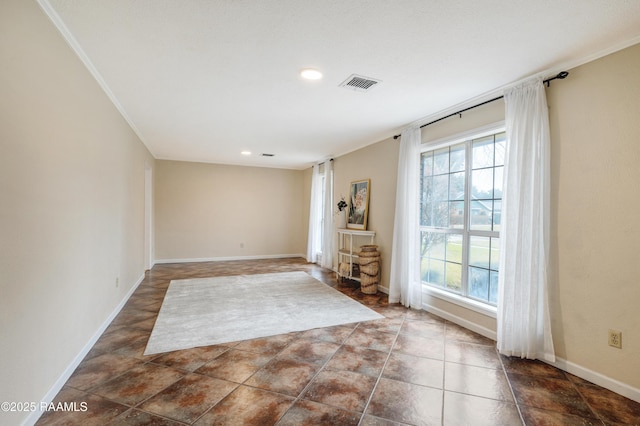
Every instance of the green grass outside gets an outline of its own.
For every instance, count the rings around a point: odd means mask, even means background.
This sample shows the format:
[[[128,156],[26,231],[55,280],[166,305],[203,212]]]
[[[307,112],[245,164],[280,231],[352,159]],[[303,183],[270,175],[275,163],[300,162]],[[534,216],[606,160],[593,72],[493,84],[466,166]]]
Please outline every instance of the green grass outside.
[[[458,292],[461,290],[461,280],[462,244],[455,242],[448,242],[446,245],[446,258],[447,262],[443,262],[432,263],[430,272],[434,274],[439,282],[433,283],[442,287],[445,283],[447,289]],[[488,268],[489,248],[477,245],[472,245],[470,252],[469,265]],[[427,256],[431,255],[430,257],[435,260],[445,260],[445,244],[437,244],[428,251]],[[421,277],[425,281],[429,262],[429,257],[423,257],[421,260]],[[493,260],[499,257],[499,248],[491,248],[491,255]],[[445,277],[445,282],[442,281],[442,277]]]

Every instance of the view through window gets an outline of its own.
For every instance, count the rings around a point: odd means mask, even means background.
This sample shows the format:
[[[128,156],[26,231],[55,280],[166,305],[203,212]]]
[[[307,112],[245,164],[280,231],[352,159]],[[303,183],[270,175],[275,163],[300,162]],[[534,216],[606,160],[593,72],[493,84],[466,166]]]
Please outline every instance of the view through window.
[[[498,277],[500,250],[499,238],[501,215],[502,183],[504,163],[505,133],[501,132],[454,143],[438,149],[422,152],[421,157],[421,198],[420,202],[421,276],[423,284],[493,305],[497,304]]]

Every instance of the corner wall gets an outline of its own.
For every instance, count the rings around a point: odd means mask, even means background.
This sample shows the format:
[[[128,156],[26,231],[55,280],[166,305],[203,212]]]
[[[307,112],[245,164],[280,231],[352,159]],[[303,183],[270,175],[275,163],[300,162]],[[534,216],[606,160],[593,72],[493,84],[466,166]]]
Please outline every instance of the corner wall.
[[[5,0],[0,5],[0,182],[0,346],[0,401],[40,403],[53,396],[65,375],[71,373],[81,354],[144,274],[144,179],[145,161],[153,167],[155,161],[35,1]],[[17,424],[34,421],[37,413],[24,412],[2,413],[0,419],[1,424]]]

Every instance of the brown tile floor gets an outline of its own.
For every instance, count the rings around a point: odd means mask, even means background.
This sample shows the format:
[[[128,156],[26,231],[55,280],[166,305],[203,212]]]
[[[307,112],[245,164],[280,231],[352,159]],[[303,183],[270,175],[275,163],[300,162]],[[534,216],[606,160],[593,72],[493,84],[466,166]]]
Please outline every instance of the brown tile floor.
[[[160,265],[154,267],[57,396],[56,402],[87,402],[87,412],[48,412],[39,420],[38,425],[78,424],[159,425],[358,425],[605,425],[640,424],[640,404],[542,363],[502,357],[496,353],[494,342],[430,314],[387,304],[385,294],[363,295],[353,283],[337,283],[331,272],[297,259],[266,260]],[[386,319],[148,356],[142,354],[171,279],[292,271],[302,270],[384,315]]]

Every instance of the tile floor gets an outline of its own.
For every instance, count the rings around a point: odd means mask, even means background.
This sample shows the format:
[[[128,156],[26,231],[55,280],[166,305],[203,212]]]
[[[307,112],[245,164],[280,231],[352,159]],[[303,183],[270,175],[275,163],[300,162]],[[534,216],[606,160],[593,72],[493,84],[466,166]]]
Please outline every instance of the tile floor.
[[[494,342],[428,313],[387,304],[386,294],[364,295],[353,282],[338,283],[332,273],[299,259],[266,260],[159,265],[153,268],[56,397],[56,402],[86,402],[87,412],[48,412],[40,418],[38,425],[185,425],[492,425],[603,425],[640,424],[640,404],[542,363],[502,357],[496,353]],[[290,271],[302,270],[384,315],[386,319],[148,356],[142,354],[171,279]]]

